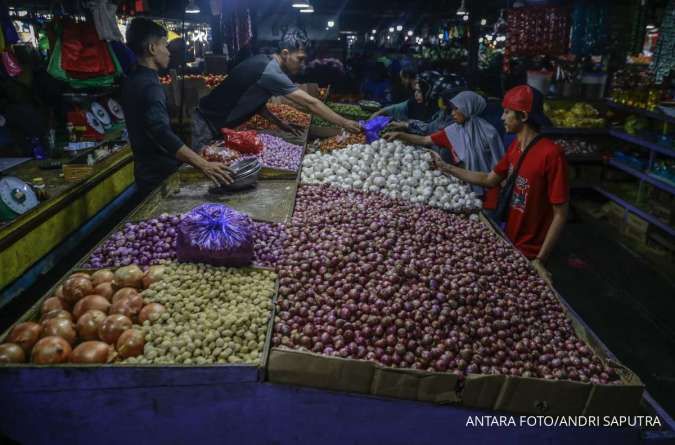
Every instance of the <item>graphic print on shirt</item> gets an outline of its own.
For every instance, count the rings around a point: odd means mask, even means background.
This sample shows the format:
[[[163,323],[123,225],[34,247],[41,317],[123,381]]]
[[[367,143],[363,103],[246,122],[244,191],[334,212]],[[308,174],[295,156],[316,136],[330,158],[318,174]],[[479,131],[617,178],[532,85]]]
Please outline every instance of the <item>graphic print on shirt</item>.
[[[524,214],[527,203],[527,199],[529,190],[529,184],[528,179],[524,177],[519,175],[515,182],[513,193],[512,203],[511,207],[515,210],[519,211]]]

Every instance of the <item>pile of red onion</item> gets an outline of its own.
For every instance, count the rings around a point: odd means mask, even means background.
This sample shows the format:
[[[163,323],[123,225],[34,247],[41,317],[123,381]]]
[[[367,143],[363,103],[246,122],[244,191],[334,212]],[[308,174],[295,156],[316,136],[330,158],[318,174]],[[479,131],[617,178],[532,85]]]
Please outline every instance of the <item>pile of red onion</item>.
[[[265,148],[263,153],[260,157],[264,167],[282,169],[297,172],[301,162],[303,150],[301,146],[289,143],[282,139],[265,133],[258,133],[258,139],[264,144]]]
[[[283,251],[283,247],[284,243],[288,237],[287,233],[283,224],[268,223],[253,221],[254,257],[254,261],[256,265],[268,267],[276,265]]]
[[[524,258],[480,222],[428,207],[411,205],[376,194],[340,190],[329,186],[304,186],[299,190],[293,222],[286,228],[289,236],[278,266],[280,281],[273,345],[347,358],[371,360],[386,366],[455,373],[459,376],[476,373],[510,375],[602,383],[619,382],[618,376],[593,355],[591,349],[576,337],[561,304]]]
[[[94,251],[84,267],[90,269],[97,269],[105,267],[116,267],[137,264],[143,266],[165,263],[176,259],[176,230],[181,217],[173,215],[164,214],[157,218],[139,222],[125,224],[122,230],[114,234]],[[254,257],[255,264],[268,267],[276,264],[282,252],[284,242],[287,236],[283,225],[253,221]]]
[[[137,264],[143,266],[162,263],[176,259],[175,247],[177,234],[176,228],[180,220],[180,216],[163,214],[159,217],[135,223],[126,223],[121,231],[114,234],[103,244],[94,251],[84,267],[96,269],[104,267],[117,267],[132,264]]]

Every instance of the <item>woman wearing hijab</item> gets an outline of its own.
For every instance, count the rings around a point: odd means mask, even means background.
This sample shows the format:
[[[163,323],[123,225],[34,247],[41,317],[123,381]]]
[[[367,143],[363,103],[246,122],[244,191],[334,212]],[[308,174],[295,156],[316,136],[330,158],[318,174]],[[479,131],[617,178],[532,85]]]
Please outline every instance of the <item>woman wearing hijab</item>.
[[[427,136],[416,135],[399,132],[391,132],[384,135],[385,140],[392,141],[397,139],[415,145],[439,147],[448,154],[453,164],[463,164],[466,169],[471,171],[490,172],[504,154],[504,146],[500,135],[494,126],[479,116],[485,109],[487,105],[485,99],[472,91],[464,91],[453,97],[450,101],[451,114],[454,122],[442,130]],[[494,209],[497,203],[498,193],[496,188],[484,191],[481,187],[472,186],[477,195],[483,196],[484,207],[488,209]]]
[[[371,115],[371,119],[380,115],[389,116],[395,121],[402,121],[415,120],[426,121],[431,119],[438,108],[429,102],[428,98],[429,86],[426,82],[420,81],[421,82],[414,81],[412,97],[405,101],[385,107]]]

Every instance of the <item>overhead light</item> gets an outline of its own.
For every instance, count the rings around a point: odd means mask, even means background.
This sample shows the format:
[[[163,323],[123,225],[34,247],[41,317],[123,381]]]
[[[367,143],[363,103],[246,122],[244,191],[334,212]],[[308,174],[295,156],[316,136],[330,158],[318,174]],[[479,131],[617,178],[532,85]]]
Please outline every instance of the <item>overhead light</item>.
[[[409,30],[407,34],[409,36],[413,36],[414,34],[415,33],[411,30]]]
[[[407,41],[409,40],[409,37],[407,36],[405,36],[404,40]]]
[[[329,20],[331,21],[328,21],[327,25],[330,29],[331,28],[335,26],[335,22],[333,20]]]
[[[481,26],[485,26],[487,23],[487,21],[484,17],[480,22]]]
[[[309,8],[312,6],[307,2],[302,2],[296,1],[298,2],[294,2],[292,5],[293,8]]]
[[[189,14],[198,14],[201,12],[200,8],[196,2],[194,1],[196,0],[190,0],[188,4],[185,9],[185,12]]]
[[[387,36],[387,40],[390,40],[392,38],[389,36]]]
[[[403,26],[401,25],[397,25],[396,27],[396,31],[400,32],[401,31],[403,30]]]
[[[456,12],[457,15],[459,15],[463,16],[468,14],[465,3],[465,0],[462,0],[460,6]]]
[[[371,41],[374,41],[375,39],[375,37],[371,35],[370,38]]]
[[[389,28],[389,33],[393,33],[395,29],[392,27]]]
[[[299,13],[313,13],[315,12],[313,7],[309,7],[311,8],[301,9],[300,9]]]
[[[325,30],[328,31],[331,29],[328,27],[326,27]]]
[[[438,38],[439,40],[443,40],[444,36],[444,34],[440,33],[442,34],[438,34]]]
[[[468,21],[469,19],[469,15],[467,14],[468,15],[463,15],[462,20],[464,21]]]
[[[653,30],[655,29],[655,25],[651,24],[649,24],[646,26],[646,30]]]
[[[378,32],[377,31],[376,29],[372,29],[371,33],[374,35]]]

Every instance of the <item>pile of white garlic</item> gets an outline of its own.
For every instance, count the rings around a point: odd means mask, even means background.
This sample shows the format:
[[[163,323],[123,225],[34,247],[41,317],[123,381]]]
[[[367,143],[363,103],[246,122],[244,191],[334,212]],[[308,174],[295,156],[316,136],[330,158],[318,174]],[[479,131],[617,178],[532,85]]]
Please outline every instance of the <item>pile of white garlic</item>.
[[[454,212],[465,212],[479,209],[482,204],[467,184],[454,177],[447,176],[432,168],[432,159],[430,154],[421,149],[404,145],[401,141],[387,142],[381,139],[367,145],[353,145],[326,154],[314,153],[305,156],[302,169],[302,182],[309,184],[328,184],[343,188],[382,193],[388,197],[431,206]]]

